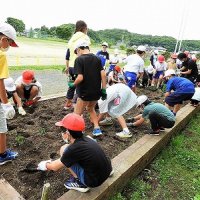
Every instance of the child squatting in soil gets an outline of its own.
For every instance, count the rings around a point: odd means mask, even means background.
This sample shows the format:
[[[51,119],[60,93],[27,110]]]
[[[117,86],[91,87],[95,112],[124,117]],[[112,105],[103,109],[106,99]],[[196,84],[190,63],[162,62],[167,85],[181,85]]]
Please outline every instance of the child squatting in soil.
[[[13,47],[18,47],[16,43],[15,44],[16,36],[16,32],[14,28],[10,25],[6,23],[1,23],[0,26],[0,78],[0,128],[0,165],[2,165],[14,159],[18,156],[18,153],[7,149],[6,142],[6,137],[7,127],[6,118],[8,119],[12,119],[15,115],[15,111],[13,107],[8,101],[8,100],[5,88],[4,81],[3,80],[9,77],[8,67],[7,60],[5,52],[6,51],[8,50],[10,46]]]
[[[35,79],[35,76],[34,71],[30,70],[25,70],[20,77],[19,76],[15,82],[17,94],[18,94],[25,106],[31,106],[37,103],[41,97],[42,95],[42,86],[40,82]]]
[[[105,153],[99,145],[92,139],[84,136],[83,132],[85,128],[85,123],[83,118],[79,115],[74,113],[70,113],[65,116],[62,120],[56,123],[57,126],[65,128],[62,136],[64,141],[69,144],[63,145],[60,149],[60,158],[56,160],[52,161],[51,160],[41,161],[38,165],[38,169],[43,171],[50,170],[57,171],[65,166],[68,170],[71,175],[70,179],[63,184],[67,189],[71,189],[76,190],[82,192],[87,192],[91,188],[100,186],[107,178],[113,174],[111,163],[110,159],[106,157]]]

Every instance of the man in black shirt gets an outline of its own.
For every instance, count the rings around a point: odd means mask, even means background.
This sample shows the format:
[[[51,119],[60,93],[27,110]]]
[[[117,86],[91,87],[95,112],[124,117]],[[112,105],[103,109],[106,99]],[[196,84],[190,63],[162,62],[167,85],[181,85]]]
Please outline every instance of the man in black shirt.
[[[195,63],[192,59],[188,58],[186,54],[184,53],[180,53],[178,56],[178,58],[181,62],[182,60],[182,68],[180,69],[181,71],[180,73],[182,77],[184,77],[188,79],[194,83],[198,75],[198,70],[196,62]]]
[[[94,136],[98,136],[102,134],[102,133],[99,127],[98,120],[95,110],[95,105],[96,105],[101,96],[103,101],[104,100],[105,100],[107,96],[106,91],[106,75],[101,64],[101,62],[99,58],[90,52],[89,47],[89,45],[87,41],[79,41],[77,45],[75,50],[78,56],[75,61],[74,69],[74,73],[76,76],[74,83],[69,83],[68,86],[71,87],[76,87],[76,92],[77,90],[78,97],[74,112],[77,114],[82,115],[86,107],[94,126],[94,129],[92,133]]]
[[[62,127],[66,131],[62,135],[64,141],[70,143],[61,147],[60,152],[61,158],[54,161],[49,160],[45,161],[41,161],[38,165],[38,169],[43,171],[47,170],[51,170],[56,171],[60,169],[65,166],[66,166],[68,170],[72,176],[69,180],[65,182],[64,186],[69,189],[73,189],[82,192],[87,192],[90,187],[95,187],[99,186],[113,173],[111,163],[109,158],[107,158],[104,152],[98,144],[93,139],[83,136],[83,132],[85,128],[85,124],[84,120],[81,116],[74,113],[70,113],[64,117],[61,121],[56,123],[56,125]]]

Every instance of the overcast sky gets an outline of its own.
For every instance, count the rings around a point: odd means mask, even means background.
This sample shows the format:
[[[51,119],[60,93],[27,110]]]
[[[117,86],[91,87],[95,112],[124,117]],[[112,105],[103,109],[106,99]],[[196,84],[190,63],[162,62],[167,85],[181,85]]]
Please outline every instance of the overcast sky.
[[[126,29],[131,32],[143,34],[162,35],[172,36],[176,38],[183,36],[184,39],[196,39],[200,40],[199,12],[200,8],[200,0],[30,0],[7,0],[2,2],[1,1],[0,21],[3,22],[9,17],[20,19],[25,23],[27,29],[31,27],[35,28],[44,25],[48,27],[57,26],[66,23],[71,23],[75,24],[77,20],[83,20],[88,24],[88,28],[95,30],[109,29],[116,28]],[[183,25],[181,30],[181,24]]]

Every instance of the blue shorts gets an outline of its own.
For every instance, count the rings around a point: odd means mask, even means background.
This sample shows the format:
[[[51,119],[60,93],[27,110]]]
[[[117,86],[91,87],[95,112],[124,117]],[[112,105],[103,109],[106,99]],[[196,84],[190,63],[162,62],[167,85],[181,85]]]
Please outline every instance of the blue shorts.
[[[173,106],[177,104],[181,104],[184,102],[182,101],[190,100],[194,94],[195,93],[178,93],[174,92],[172,93],[168,96],[165,98],[165,101],[168,105],[173,107]]]
[[[109,67],[109,72],[114,70],[114,69],[116,65],[111,64]]]
[[[86,185],[84,179],[84,170],[78,163],[73,165],[69,168],[77,175],[77,176],[81,182],[82,183]],[[64,151],[66,151],[68,147],[66,147]]]
[[[157,71],[155,75],[152,77],[155,79],[159,79],[160,76],[165,74],[164,73],[163,71]]]
[[[72,169],[72,170],[77,176],[81,182],[82,183],[85,185],[86,185],[84,179],[84,170],[79,164],[75,164],[71,166],[70,169]]]
[[[135,86],[136,84],[137,78],[137,74],[133,72],[130,72],[126,71],[125,74],[125,79],[127,83],[127,85],[131,88]]]

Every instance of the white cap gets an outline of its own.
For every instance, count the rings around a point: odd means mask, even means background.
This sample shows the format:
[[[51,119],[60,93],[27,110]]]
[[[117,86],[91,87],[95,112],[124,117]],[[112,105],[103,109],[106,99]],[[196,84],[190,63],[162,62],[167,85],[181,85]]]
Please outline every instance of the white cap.
[[[75,49],[82,47],[89,47],[89,43],[85,40],[79,40],[76,44]]]
[[[9,77],[10,78],[4,79],[4,82],[5,88],[8,92],[12,92],[16,90],[16,85],[15,87],[13,78]]]
[[[146,51],[146,47],[142,45],[141,45],[139,46],[138,46],[137,50],[145,52]]]
[[[154,50],[154,53],[157,54],[159,53],[158,50]]]
[[[103,46],[107,46],[108,48],[108,43],[107,42],[103,42],[102,45]]]
[[[163,77],[169,77],[167,76],[175,75],[176,74],[175,70],[171,69],[170,69],[165,72],[165,76]]]
[[[9,45],[13,47],[17,47],[19,46],[15,43],[16,37],[16,31],[10,24],[4,23],[0,23],[0,33],[4,34],[4,35],[13,40],[12,44]]]
[[[136,107],[137,107],[144,103],[148,98],[146,95],[142,95],[138,97],[137,98]]]

